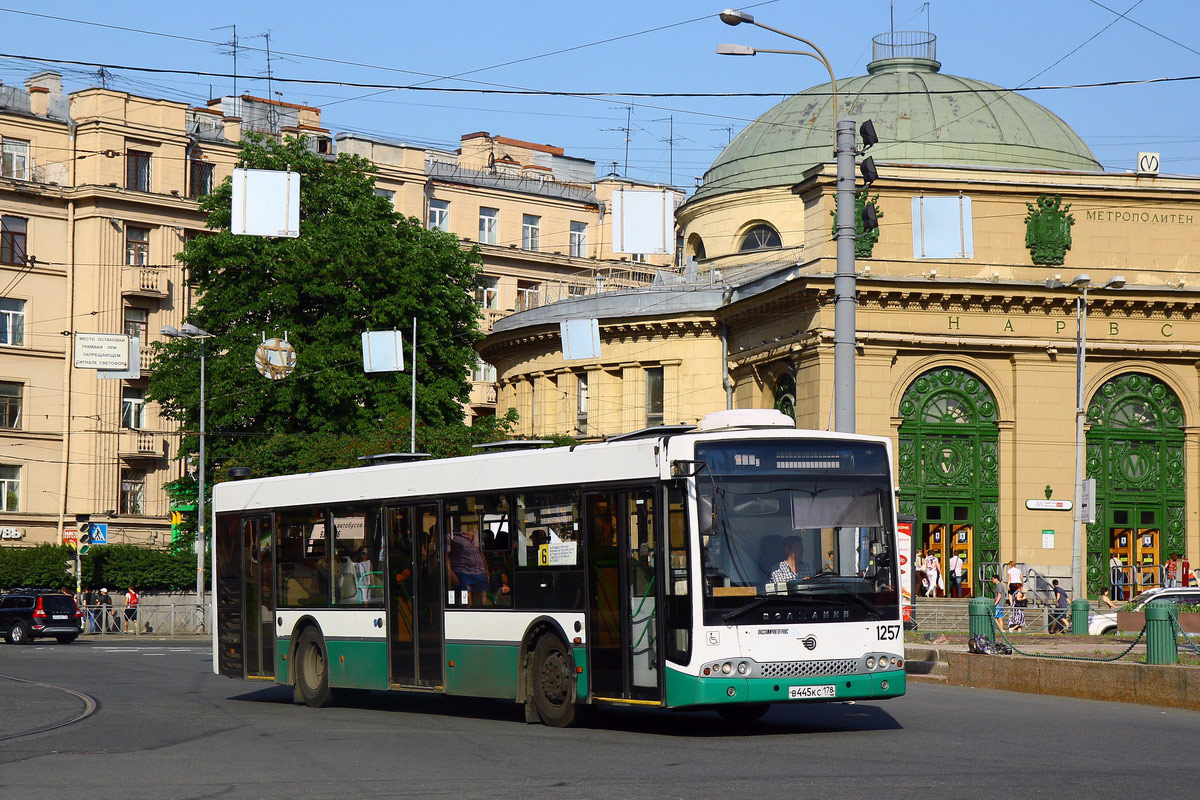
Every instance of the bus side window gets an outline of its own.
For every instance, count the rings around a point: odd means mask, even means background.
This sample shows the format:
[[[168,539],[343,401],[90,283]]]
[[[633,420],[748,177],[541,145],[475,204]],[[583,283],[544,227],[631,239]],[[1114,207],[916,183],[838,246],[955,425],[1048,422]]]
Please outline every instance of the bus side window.
[[[517,608],[530,610],[551,609],[582,609],[584,605],[584,547],[579,493],[568,488],[543,492],[528,492],[516,496],[517,520],[515,587]],[[615,547],[615,527],[611,544]]]
[[[330,584],[329,541],[325,509],[287,511],[279,515],[278,558],[277,564],[280,586],[278,605],[282,607],[328,607],[330,597]]]

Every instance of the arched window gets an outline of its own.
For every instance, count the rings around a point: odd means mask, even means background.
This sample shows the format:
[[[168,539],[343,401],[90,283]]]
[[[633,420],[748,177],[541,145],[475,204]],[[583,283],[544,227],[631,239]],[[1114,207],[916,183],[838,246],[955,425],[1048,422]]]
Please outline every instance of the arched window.
[[[745,252],[778,248],[782,247],[781,238],[777,231],[767,224],[760,224],[753,227],[744,235],[739,248],[739,252]]]
[[[687,245],[687,250],[688,254],[698,260],[702,260],[707,257],[704,242],[700,236],[694,234],[688,237]]]

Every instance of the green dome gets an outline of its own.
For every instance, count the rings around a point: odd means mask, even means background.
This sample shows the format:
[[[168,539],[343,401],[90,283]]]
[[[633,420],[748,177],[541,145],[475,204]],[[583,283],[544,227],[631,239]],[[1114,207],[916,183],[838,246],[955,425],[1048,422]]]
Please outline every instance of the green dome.
[[[940,73],[940,63],[931,58],[891,57],[877,59],[868,65],[868,74],[838,81],[840,112],[857,122],[872,120],[880,141],[869,152],[877,162],[1085,171],[1103,171],[1087,145],[1063,120],[1039,104],[987,82]],[[834,139],[833,100],[828,82],[786,99],[748,125],[734,138],[705,174],[703,183],[692,199],[741,190],[788,185],[799,182],[807,168],[833,160]]]

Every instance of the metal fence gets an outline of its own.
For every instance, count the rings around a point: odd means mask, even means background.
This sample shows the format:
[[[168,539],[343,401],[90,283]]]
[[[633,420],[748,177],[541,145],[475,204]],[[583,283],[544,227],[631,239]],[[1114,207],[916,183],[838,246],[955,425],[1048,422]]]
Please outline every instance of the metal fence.
[[[198,605],[194,602],[188,603],[151,604],[144,602],[138,604],[136,620],[126,618],[124,606],[88,606],[83,609],[83,633],[103,636],[176,635],[194,635],[209,633],[209,608],[208,604]]]

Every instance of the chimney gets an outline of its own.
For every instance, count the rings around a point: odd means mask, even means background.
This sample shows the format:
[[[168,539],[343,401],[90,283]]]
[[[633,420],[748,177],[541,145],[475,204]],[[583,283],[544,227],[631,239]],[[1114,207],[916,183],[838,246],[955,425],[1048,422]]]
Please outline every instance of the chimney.
[[[61,105],[63,98],[63,92],[62,77],[60,73],[47,70],[32,75],[25,82],[25,86],[30,94],[31,113],[37,116],[48,116],[53,105]]]
[[[225,139],[231,142],[239,142],[241,138],[241,126],[242,118],[234,116],[225,116],[223,119],[223,135]]]

